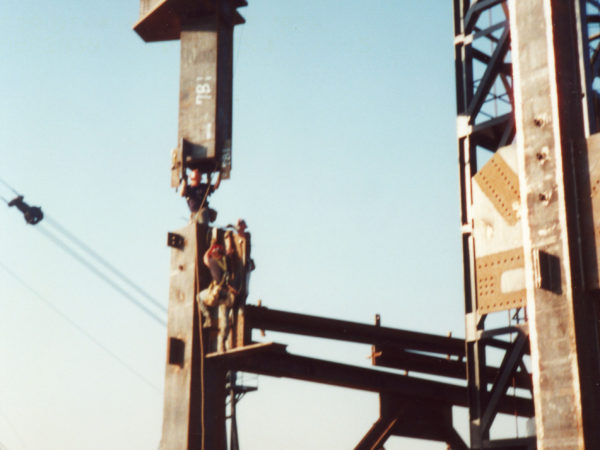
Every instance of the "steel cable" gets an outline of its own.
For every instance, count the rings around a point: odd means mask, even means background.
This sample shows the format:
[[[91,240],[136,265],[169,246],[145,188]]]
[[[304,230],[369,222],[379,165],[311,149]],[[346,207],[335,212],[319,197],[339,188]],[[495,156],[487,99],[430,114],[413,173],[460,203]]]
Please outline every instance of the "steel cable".
[[[17,191],[3,179],[1,177],[0,179],[0,184],[2,184],[9,189],[16,195],[20,195],[18,191]]]
[[[33,294],[37,299],[41,301],[50,309],[78,331],[81,334],[107,354],[122,366],[150,387],[159,393],[162,391],[141,374],[104,345],[77,323],[58,308],[51,302],[44,297],[4,264],[0,260],[0,268],[3,270],[25,288]]]
[[[89,255],[101,264],[114,275],[133,289],[160,310],[165,313],[167,312],[167,308],[124,274],[109,262],[80,240],[56,221],[46,214],[45,216],[46,222],[52,226],[65,236],[72,242],[78,246]]]
[[[161,325],[166,327],[166,321],[158,316],[120,286],[80,255],[68,246],[56,236],[42,226],[37,226],[36,228],[56,245],[79,262],[98,277],[109,285],[145,313]]]
[[[56,236],[39,225],[37,228],[48,238],[58,246],[77,260],[101,279],[111,286],[144,312],[155,320],[161,325],[166,326],[166,321],[158,316],[121,287],[68,246]],[[46,217],[50,224],[89,255],[99,262],[122,281],[128,285],[149,301],[163,313],[167,312],[166,308],[112,265],[62,226],[56,221]],[[17,195],[20,195],[13,187],[0,177],[0,184],[2,184],[12,191]],[[3,201],[9,203],[4,197],[0,196]]]

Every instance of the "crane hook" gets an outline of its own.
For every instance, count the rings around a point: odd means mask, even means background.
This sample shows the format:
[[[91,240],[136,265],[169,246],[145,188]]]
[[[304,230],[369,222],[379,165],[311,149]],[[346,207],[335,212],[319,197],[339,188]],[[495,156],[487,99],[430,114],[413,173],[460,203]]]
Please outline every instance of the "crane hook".
[[[42,220],[44,216],[42,211],[40,207],[28,205],[23,199],[24,197],[20,195],[8,202],[8,206],[10,207],[14,206],[22,212],[27,223],[34,225],[38,223]]]

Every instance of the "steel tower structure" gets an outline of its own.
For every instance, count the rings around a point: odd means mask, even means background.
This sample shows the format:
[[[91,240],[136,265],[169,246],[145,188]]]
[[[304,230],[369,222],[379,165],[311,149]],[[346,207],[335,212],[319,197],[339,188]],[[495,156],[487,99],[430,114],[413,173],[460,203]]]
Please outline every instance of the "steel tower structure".
[[[226,449],[225,398],[236,394],[231,372],[240,371],[305,380],[378,393],[381,413],[355,448],[377,450],[393,435],[445,441],[453,450],[468,448],[453,426],[452,407],[469,407],[470,448],[526,449],[531,448],[600,448],[600,351],[598,327],[598,306],[600,283],[600,137],[599,128],[600,2],[596,0],[454,0],[455,50],[465,298],[466,335],[464,340],[382,327],[298,314],[241,304],[234,306],[230,327],[208,325],[199,310],[198,294],[209,282],[208,270],[200,262],[211,241],[225,241],[225,231],[193,222],[168,237],[172,249],[163,447],[172,449]],[[228,175],[231,164],[231,62],[233,26],[244,21],[236,10],[247,3],[243,0],[141,0],[140,20],[134,28],[146,42],[182,39],[179,141],[172,162],[172,183],[176,186],[188,168]],[[373,345],[372,368],[357,367],[288,353],[284,344],[253,342],[252,331],[266,330]],[[518,423],[534,417],[535,432],[497,437],[494,428],[502,414],[514,414]],[[249,242],[241,231],[233,237],[242,244],[244,261],[249,255]],[[217,331],[226,337],[221,348],[214,346]],[[467,388],[452,381],[466,378]],[[233,436],[231,448],[239,446]]]
[[[467,370],[471,448],[600,448],[599,423],[598,266],[597,243],[600,220],[595,198],[598,154],[598,99],[600,2],[588,0],[454,0],[458,148],[460,170],[461,216],[464,268]],[[505,394],[535,402],[535,433],[524,437],[517,432],[502,439],[492,439],[490,431],[498,418],[498,399]],[[500,372],[491,377],[486,365],[497,360]]]

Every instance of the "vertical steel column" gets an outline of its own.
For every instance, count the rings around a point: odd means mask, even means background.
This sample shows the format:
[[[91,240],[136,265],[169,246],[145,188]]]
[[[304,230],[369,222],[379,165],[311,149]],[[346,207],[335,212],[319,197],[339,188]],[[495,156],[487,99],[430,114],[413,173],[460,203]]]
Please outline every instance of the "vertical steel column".
[[[197,245],[195,224],[191,224],[169,236],[172,247],[169,295],[169,304],[167,333],[168,337],[167,360],[165,375],[163,423],[161,449],[184,449],[191,448],[192,430],[200,427],[199,416],[192,397],[192,386],[198,382],[197,358],[198,350],[198,328],[194,286]]]
[[[171,185],[176,188],[185,174],[185,168],[199,169],[203,173],[220,172],[222,180],[229,178],[231,169],[233,53],[233,28],[245,21],[236,9],[247,5],[247,0],[140,0],[140,19],[134,26],[135,31],[147,42],[181,40],[181,62],[178,141],[176,149],[172,154]]]
[[[210,276],[204,266],[198,266],[199,257],[206,249],[207,226],[191,222],[188,226],[169,235],[169,243],[172,247],[169,298],[167,363],[165,373],[164,406],[161,450],[222,450],[226,449],[225,416],[226,381],[225,371],[214,363],[205,359],[207,332],[202,327],[196,296],[199,284],[207,285]]]
[[[530,325],[533,379],[538,449],[600,448],[600,404],[597,383],[599,379],[595,308],[596,300],[586,288],[582,259],[583,239],[582,229],[591,218],[589,204],[590,193],[580,81],[580,47],[577,40],[576,0],[509,0],[513,45],[512,52],[514,75],[517,133],[523,219],[527,297]]]
[[[231,167],[231,132],[233,32],[233,26],[217,14],[182,19],[181,29],[181,61],[178,139],[181,147],[183,163],[188,166],[200,168],[203,172],[222,171],[222,178],[228,178]]]

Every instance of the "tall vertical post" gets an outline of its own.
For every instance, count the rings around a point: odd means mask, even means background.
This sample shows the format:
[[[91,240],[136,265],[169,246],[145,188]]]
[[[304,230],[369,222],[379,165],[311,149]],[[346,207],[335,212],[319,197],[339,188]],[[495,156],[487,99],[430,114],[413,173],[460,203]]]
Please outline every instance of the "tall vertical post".
[[[207,351],[208,330],[202,327],[197,298],[198,286],[208,284],[210,275],[205,267],[197,263],[208,246],[206,239],[209,230],[207,226],[195,223],[191,223],[184,228],[169,234],[169,243],[172,248],[167,332],[168,338],[167,361],[165,375],[163,426],[161,449],[167,450],[224,450],[226,446],[225,416],[226,376],[224,369],[204,357]]]
[[[591,213],[589,170],[586,147],[579,60],[580,52],[577,36],[577,0],[509,0],[512,51],[517,139],[521,191],[527,301],[529,316],[537,440],[539,449],[600,448],[600,410],[596,298],[586,281],[583,253],[596,245],[585,232],[592,220]]]

